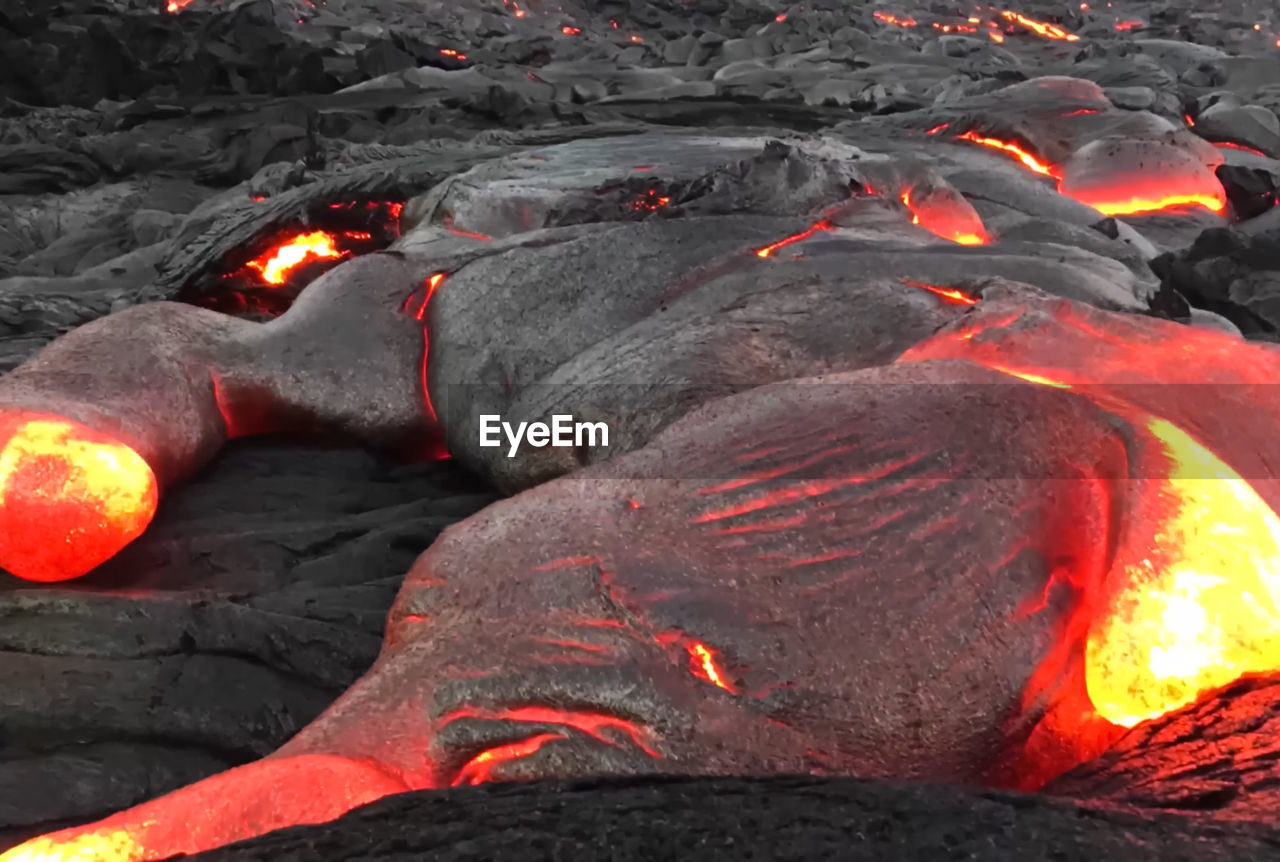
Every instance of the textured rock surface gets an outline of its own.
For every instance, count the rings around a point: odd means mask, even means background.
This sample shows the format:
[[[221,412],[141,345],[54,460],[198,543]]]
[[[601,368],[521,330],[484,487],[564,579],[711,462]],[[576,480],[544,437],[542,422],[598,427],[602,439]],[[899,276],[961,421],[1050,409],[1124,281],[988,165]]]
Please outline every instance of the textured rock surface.
[[[0,735],[0,843],[9,843],[59,824],[93,819],[270,751],[311,720],[362,673],[377,655],[386,612],[409,565],[442,528],[476,510],[491,498],[452,465],[395,466],[357,452],[258,443],[236,445],[162,508],[150,532],[119,557],[82,581],[57,589],[35,589],[7,577],[0,584]]]
[[[779,777],[754,780],[713,778],[588,781],[560,784],[543,782],[395,796],[356,811],[333,823],[292,829],[194,857],[201,862],[319,862],[342,858],[404,862],[424,858],[444,860],[507,860],[585,858],[607,853],[610,859],[637,861],[682,857],[695,847],[700,858],[716,860],[756,859],[933,862],[940,859],[979,859],[990,862],[1111,858],[1149,862],[1251,862],[1280,854],[1280,834],[1271,828],[1221,825],[1175,816],[1100,809],[1039,797],[853,780]]]
[[[1280,800],[1280,757],[1273,742],[1280,722],[1280,686],[1274,676],[1243,680],[1192,706],[1137,727],[1099,758],[1054,780],[1044,789],[1048,793],[1154,808],[1206,813],[1222,818],[1271,822]]]
[[[1026,18],[821,0],[666,0],[605,4],[453,0],[195,0],[173,16],[156,0],[10,0],[0,14],[0,371],[11,369],[58,334],[144,300],[177,300],[259,319],[283,313],[322,267],[248,290],[236,273],[284,237],[318,227],[371,233],[357,254],[394,243],[416,276],[447,276],[427,309],[431,378],[459,460],[511,489],[549,478],[603,454],[507,459],[475,447],[475,407],[488,404],[518,421],[558,410],[616,422],[615,453],[638,448],[712,396],[784,378],[882,365],[934,330],[956,331],[965,317],[989,320],[1010,280],[1098,305],[1203,322],[1214,311],[1257,340],[1280,333],[1277,23],[1271,4],[1018,4]],[[1020,713],[1022,691],[1049,624],[1003,614],[1046,585],[1048,536],[1035,553],[992,558],[1031,515],[1001,498],[987,521],[946,490],[893,511],[861,487],[814,549],[781,526],[702,542],[681,514],[679,452],[650,472],[669,519],[600,490],[547,486],[456,529],[482,547],[443,542],[418,564],[388,648],[414,654],[416,672],[390,679],[400,700],[420,698],[417,727],[470,698],[503,705],[564,694],[658,722],[670,762],[552,723],[563,739],[497,772],[508,777],[694,769],[853,770],[862,774],[993,780],[976,767],[1028,733],[1046,704]],[[267,441],[236,444],[166,502],[148,534],[84,581],[39,591],[0,575],[0,844],[107,814],[284,746],[373,663],[399,582],[438,532],[493,498],[457,465],[394,466],[363,453]],[[1055,801],[845,781],[636,780],[632,783],[508,788],[398,799],[337,824],[266,839],[222,858],[524,858],[615,849],[619,858],[653,858],[696,847],[707,855],[1038,858],[1260,859],[1280,855],[1274,833],[1249,826],[1079,809]],[[1263,682],[1244,684],[1127,735],[1109,755],[1059,780],[1058,793],[1274,821],[1273,692]],[[804,469],[864,468],[897,444],[950,454],[999,439],[1043,470],[1043,444],[994,421],[1010,415],[1048,433],[1067,396],[1013,385],[1028,402],[968,403],[971,421],[949,438],[925,396],[900,412],[846,413],[888,439]],[[536,568],[582,542],[623,556],[664,639],[538,642],[483,679],[484,662],[548,628],[529,607],[595,601],[643,630],[586,562],[547,574]],[[1148,395],[1190,427],[1249,450],[1236,467],[1262,478],[1276,421],[1261,399],[1222,386],[1210,397]],[[454,778],[484,745],[518,740],[530,724],[476,716],[447,723],[424,762]],[[1232,217],[1200,209],[1109,215],[1132,178],[1220,193]],[[1044,367],[1069,368],[1076,354],[1112,359],[1109,346],[1051,341],[1033,319],[991,349],[1039,340]],[[691,636],[720,649],[733,694],[691,671]],[[1218,356],[1170,360],[1142,375],[1208,369],[1238,383],[1236,365]],[[1076,404],[1059,436],[1087,449],[1100,410]],[[910,594],[892,567],[917,568],[961,596]],[[737,570],[759,579],[744,618],[733,617]],[[894,630],[868,595],[893,597],[914,627]],[[648,520],[642,548],[620,545],[624,519]],[[807,230],[810,236],[763,260],[757,249]],[[333,722],[296,739],[295,749],[327,741]],[[867,584],[840,583],[839,552]],[[458,636],[438,644],[420,634],[426,622]],[[783,607],[807,620],[798,633],[777,620]],[[767,691],[770,670],[805,681]],[[818,416],[807,430],[856,435]],[[397,392],[420,395],[418,363]],[[429,584],[437,563],[463,583]],[[627,659],[609,667],[599,647]]]

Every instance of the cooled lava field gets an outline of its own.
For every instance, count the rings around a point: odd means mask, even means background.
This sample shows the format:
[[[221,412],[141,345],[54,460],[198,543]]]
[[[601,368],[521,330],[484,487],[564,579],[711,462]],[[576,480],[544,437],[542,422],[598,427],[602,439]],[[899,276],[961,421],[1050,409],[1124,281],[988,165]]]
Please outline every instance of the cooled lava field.
[[[0,33],[0,862],[407,860],[421,859],[1280,860],[1280,100],[1280,8],[1261,0],[974,3],[896,0],[5,0]]]

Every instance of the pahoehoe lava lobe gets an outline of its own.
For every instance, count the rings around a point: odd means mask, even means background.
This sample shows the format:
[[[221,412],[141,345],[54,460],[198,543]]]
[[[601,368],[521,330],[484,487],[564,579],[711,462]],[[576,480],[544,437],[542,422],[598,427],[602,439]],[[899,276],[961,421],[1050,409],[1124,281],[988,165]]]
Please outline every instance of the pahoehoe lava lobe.
[[[720,856],[1257,859],[1278,855],[1273,734],[1280,649],[1280,484],[1274,476],[1280,320],[1280,17],[1260,0],[987,5],[714,0],[587,4],[573,0],[9,0],[0,18],[0,642],[0,859],[11,862],[137,862],[208,850],[217,858],[576,857]],[[516,426],[568,416],[609,430],[564,447],[481,445],[482,415]]]

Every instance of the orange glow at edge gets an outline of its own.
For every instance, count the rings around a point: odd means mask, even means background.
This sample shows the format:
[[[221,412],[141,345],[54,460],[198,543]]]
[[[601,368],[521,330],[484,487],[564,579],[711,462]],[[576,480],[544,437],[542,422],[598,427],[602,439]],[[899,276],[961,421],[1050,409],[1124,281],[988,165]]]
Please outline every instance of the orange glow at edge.
[[[1116,562],[1123,572],[1123,588],[1090,633],[1086,654],[1086,681],[1089,697],[1101,716],[1127,728],[1195,701],[1201,695],[1249,674],[1280,669],[1280,519],[1243,478],[1180,428],[1162,419],[1150,419],[1145,426],[1168,458],[1170,471],[1159,498],[1168,502],[1151,538],[1152,552]]]
[[[1059,182],[1059,192],[1097,210],[1106,216],[1141,215],[1188,207],[1201,207],[1218,214],[1225,213],[1227,206],[1224,193],[1219,191],[1188,194],[1176,194],[1164,195],[1126,192],[1122,187],[1107,197],[1101,197],[1105,192],[1085,194],[1069,194],[1062,189]],[[967,141],[1010,154],[1027,168],[1035,173],[1060,180],[1060,173],[1057,167],[1045,164],[1018,143],[980,135],[971,131],[957,136],[957,140]]]
[[[535,735],[524,740],[488,749],[477,755],[461,767],[451,786],[477,785],[493,781],[493,771],[502,764],[532,756],[547,744],[564,738],[561,734],[548,732]]]
[[[1123,542],[1108,578],[1108,593],[1088,599],[1079,608],[1087,614],[1084,665],[1085,687],[1095,714],[1112,724],[1126,728],[1171,712],[1245,675],[1280,670],[1280,518],[1244,478],[1185,431],[1169,421],[1152,416],[1103,391],[1087,388],[1082,392],[1107,410],[1134,417],[1166,466],[1162,478],[1132,480],[1132,535]],[[1037,385],[1071,390],[1072,385],[1049,376],[970,357],[976,363]],[[923,350],[915,359],[965,356],[965,352]]]
[[[972,130],[959,135],[958,139],[968,141],[994,149],[1000,150],[1014,156],[1026,167],[1033,172],[1046,176],[1052,177],[1056,176],[1053,168],[1041,162],[1033,155],[1025,149],[1014,142],[1006,141],[997,138],[980,136]]]

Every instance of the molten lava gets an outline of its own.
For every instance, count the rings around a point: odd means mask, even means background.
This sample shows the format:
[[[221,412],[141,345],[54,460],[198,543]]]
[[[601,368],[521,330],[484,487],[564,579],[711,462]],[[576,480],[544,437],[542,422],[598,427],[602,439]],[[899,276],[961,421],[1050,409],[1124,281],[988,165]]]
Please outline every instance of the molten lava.
[[[979,215],[967,201],[955,194],[936,191],[921,200],[915,199],[912,189],[907,189],[900,194],[899,199],[912,214],[912,224],[920,226],[934,235],[961,245],[984,245],[991,241]]]
[[[1219,196],[1207,194],[1162,195],[1134,193],[1136,194],[1122,194],[1112,200],[1082,200],[1076,195],[1076,199],[1091,206],[1107,216],[1148,214],[1187,207],[1202,207],[1216,213],[1222,213],[1226,208],[1226,202]]]
[[[13,574],[31,581],[51,582],[79,577],[114,555],[144,531],[154,515],[158,499],[157,480],[150,466],[130,447],[106,435],[65,419],[24,415],[0,420],[7,441],[0,451],[0,565]]]
[[[872,14],[876,20],[886,24],[907,28],[916,26],[918,22],[910,16],[905,16],[899,17],[890,13],[876,11]]]
[[[263,281],[271,285],[283,284],[291,272],[304,263],[324,259],[336,260],[347,255],[336,247],[334,234],[324,231],[313,231],[296,235],[272,248],[257,258],[246,263],[247,267],[259,273]]]
[[[1026,167],[1036,173],[1053,178],[1056,174],[1051,166],[1044,164],[1031,153],[1017,143],[992,137],[981,136],[974,132],[970,131],[959,135],[958,139],[968,141],[1005,152],[1015,157]]]
[[[1001,17],[1010,22],[1018,24],[1047,39],[1075,42],[1079,40],[1079,36],[1071,33],[1055,25],[1033,19],[1019,13],[1006,10],[1000,12]]]
[[[514,708],[493,710],[476,707],[460,707],[439,718],[441,728],[455,721],[466,719],[547,725],[554,727],[572,728],[606,745],[615,746],[619,744],[618,735],[624,736],[649,756],[655,758],[661,758],[661,754],[647,742],[648,729],[634,722],[603,713],[538,706],[524,706]]]
[[[834,231],[834,226],[830,221],[821,220],[805,230],[782,239],[769,245],[760,248],[755,251],[756,256],[763,258],[772,256],[777,250],[805,240],[820,231]]]
[[[1142,513],[1152,520],[1151,550],[1117,561],[1115,573],[1122,573],[1122,585],[1089,637],[1086,659],[1086,679],[1089,696],[1101,716],[1114,723],[1129,727],[1195,701],[1202,694],[1230,683],[1245,674],[1280,669],[1280,519],[1242,477],[1179,427],[1162,419],[1151,419],[1146,427],[1168,457],[1169,475]]]
[[[423,322],[431,299],[434,294],[445,281],[447,274],[443,272],[432,273],[425,279],[421,287],[406,297],[401,306],[401,311],[412,316],[415,320]],[[433,424],[437,421],[437,414],[429,392],[428,381],[428,365],[430,341],[427,328],[424,324],[422,328],[423,344],[419,374],[424,405]],[[430,460],[440,460],[450,457],[447,447],[442,439],[434,439],[429,442],[426,457]]]
[[[493,780],[493,771],[502,764],[532,756],[548,743],[565,738],[559,733],[540,733],[521,741],[488,749],[473,758],[462,767],[450,786],[479,785]]]
[[[1056,179],[1059,193],[1095,209],[1106,216],[1143,215],[1189,207],[1201,207],[1215,213],[1224,213],[1227,207],[1225,191],[1209,174],[1204,178],[1175,172],[1147,177],[1134,177],[1101,187],[1075,188],[1064,180],[1061,166],[1046,164],[1018,142],[983,135],[970,131],[957,136],[957,140],[967,141],[1009,154],[1034,173]]]
[[[1266,158],[1267,154],[1255,148],[1233,142],[1225,141],[1212,142],[1214,146],[1220,149],[1228,149],[1243,152]]]
[[[65,841],[59,841],[49,836],[38,837],[0,856],[2,862],[132,862],[145,857],[144,852],[127,830],[119,829],[87,833]]]
[[[686,646],[690,657],[692,671],[694,675],[726,691],[733,693],[734,689],[726,680],[725,675],[718,665],[715,651],[703,643],[694,641]]]
[[[950,287],[943,287],[922,282],[900,279],[902,284],[929,292],[937,296],[945,302],[950,304],[970,306],[977,304],[979,300],[956,288]]]
[[[1135,333],[1098,331],[1091,323],[1064,308],[1060,320],[1084,336],[1079,347],[1091,346],[1090,367],[1051,367],[1053,350],[1033,360],[1036,339],[1032,332],[1013,327],[1005,339],[988,337],[1020,319],[1005,317],[921,344],[904,355],[904,361],[965,359],[1034,384],[1075,391],[1142,430],[1139,459],[1144,475],[1122,482],[1127,514],[1117,553],[1102,584],[1076,584],[1082,595],[1066,627],[1082,636],[1084,686],[1095,715],[1126,728],[1182,707],[1246,674],[1280,671],[1280,518],[1239,473],[1177,424],[1151,414],[1163,403],[1158,397],[1140,404],[1133,400],[1151,397],[1148,389],[1114,389],[1103,382],[1115,375],[1168,362],[1167,357],[1201,356],[1211,368],[1233,342],[1212,334],[1191,333],[1167,344],[1154,344]],[[1255,375],[1271,384],[1267,373]]]

